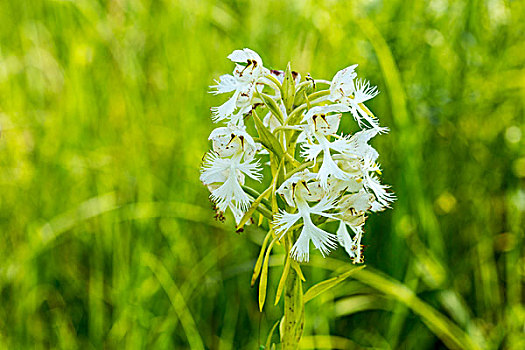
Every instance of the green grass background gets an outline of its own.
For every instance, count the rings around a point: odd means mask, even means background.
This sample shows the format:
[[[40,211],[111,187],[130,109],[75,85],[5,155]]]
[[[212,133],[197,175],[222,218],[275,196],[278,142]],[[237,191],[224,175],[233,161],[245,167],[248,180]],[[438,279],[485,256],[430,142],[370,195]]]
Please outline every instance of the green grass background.
[[[225,100],[206,93],[217,76],[232,72],[233,66],[225,57],[234,49],[249,47],[260,53],[267,67],[283,69],[290,60],[295,70],[328,80],[340,69],[358,62],[358,73],[380,87],[381,93],[368,105],[392,132],[373,141],[380,154],[384,182],[390,183],[399,198],[391,211],[369,217],[364,240],[368,274],[357,275],[307,304],[304,348],[333,348],[428,349],[454,347],[443,334],[456,332],[485,349],[523,349],[525,310],[523,306],[525,179],[525,3],[505,0],[429,1],[332,1],[6,0],[0,1],[0,348],[13,349],[80,348],[165,349],[257,349],[280,316],[282,305],[273,306],[283,252],[277,246],[271,267],[267,303],[262,315],[257,308],[257,288],[250,289],[251,273],[264,233],[253,226],[236,235],[230,215],[224,224],[214,221],[207,190],[199,183],[199,167],[212,126],[209,109]],[[317,252],[305,268],[306,288],[351,266],[348,258],[340,248],[323,261]]]

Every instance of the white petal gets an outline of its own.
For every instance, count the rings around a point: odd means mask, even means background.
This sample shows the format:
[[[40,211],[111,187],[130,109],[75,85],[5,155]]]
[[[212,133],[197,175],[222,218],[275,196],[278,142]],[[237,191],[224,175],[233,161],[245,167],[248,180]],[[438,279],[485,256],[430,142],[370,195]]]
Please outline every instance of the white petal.
[[[299,262],[308,262],[309,260],[309,247],[310,239],[308,235],[303,233],[305,232],[304,226],[301,234],[293,246],[290,252],[291,257]]]
[[[301,145],[302,150],[300,155],[306,159],[308,161],[316,159],[322,150],[323,152],[323,148],[321,145],[307,142],[306,142]]]
[[[365,178],[365,186],[373,192],[379,204],[384,207],[390,208],[390,203],[394,201],[396,197],[393,193],[387,192],[389,186],[381,184],[376,176],[367,175]]]
[[[241,210],[246,211],[249,207],[250,203],[250,199],[247,194],[243,191],[235,173],[236,172],[231,172],[228,177],[225,183],[211,193],[210,198],[216,203],[219,210],[225,211],[228,206],[235,200],[235,206]]]
[[[355,93],[354,98],[357,104],[358,103],[362,103],[371,99],[376,96],[379,92],[376,86],[370,86],[369,82],[365,80],[358,79],[355,83]]]
[[[231,164],[231,159],[223,159],[219,157],[215,152],[209,152],[204,156],[200,179],[204,183],[202,184],[208,185],[219,182],[224,182],[228,175]]]
[[[339,104],[333,104],[322,106],[316,106],[312,108],[306,113],[304,115],[301,122],[304,122],[312,119],[314,115],[319,115],[337,112],[345,112],[349,111],[349,107],[343,104],[337,103]]]
[[[325,211],[328,211],[336,207],[335,203],[337,198],[337,197],[325,192],[325,194],[321,199],[319,202],[309,209],[309,213],[331,218],[335,217],[334,216],[333,214],[325,213]]]
[[[252,162],[254,161],[247,161],[239,164],[237,168],[239,170],[251,178],[255,180],[260,181],[262,178],[262,174],[260,173],[262,170],[258,161]]]
[[[340,179],[347,179],[349,178],[348,174],[341,170],[332,158],[331,154],[330,154],[329,150],[324,150],[323,155],[323,162],[319,171],[317,177],[320,181],[322,187],[326,189],[328,188],[328,183],[327,181],[329,176],[331,176]]]
[[[386,127],[380,127],[379,124],[378,120],[374,117],[370,116],[363,108],[363,107],[359,105],[355,105],[358,113],[351,112],[355,119],[357,114],[358,115],[362,116],[360,117],[356,117],[360,119],[358,120],[356,119],[360,125],[362,123],[361,118],[361,117],[367,121],[371,127],[375,129],[379,133],[386,133],[390,130]]]
[[[218,122],[228,118],[235,110],[236,108],[236,103],[239,93],[237,90],[236,91],[232,97],[220,106],[216,107],[212,107],[212,119],[214,122]]]
[[[226,74],[228,75],[223,75],[221,76],[219,81],[216,81],[217,85],[213,85],[209,87],[212,89],[216,89],[209,92],[216,94],[214,95],[230,92],[236,90],[238,83],[237,84],[237,79],[231,75]]]
[[[323,256],[327,255],[330,251],[336,247],[336,236],[321,229],[315,226],[312,222],[309,215],[307,216],[303,216],[304,224],[303,228],[299,237],[292,248],[290,253],[293,258],[300,262],[309,261],[309,242],[311,240],[316,248],[319,249]]]
[[[329,148],[336,151],[340,153],[344,153],[349,151],[352,147],[347,137],[343,137],[343,138],[336,140],[332,142],[328,143],[328,148]]]
[[[270,112],[268,112],[264,118],[263,121],[263,125],[267,127],[272,133],[276,127],[281,126],[281,124],[277,118]]]
[[[212,141],[212,147],[215,152],[221,157],[229,157],[242,151],[242,145],[240,141],[236,136],[234,132],[228,127],[221,127],[213,130],[208,138]]]
[[[330,96],[333,101],[337,100],[343,96],[347,96],[351,93],[354,88],[353,80],[358,76],[355,72],[356,64],[343,69],[337,72],[332,81],[330,88]]]
[[[326,117],[317,123],[317,130],[326,136],[336,134],[339,127],[340,122],[342,114],[338,113],[338,114],[327,115]]]
[[[245,159],[251,159],[256,150],[256,145],[252,137],[247,133],[243,127],[232,125],[216,128],[211,133],[208,139],[212,140],[214,151],[218,153],[222,157],[229,157],[242,151],[245,151]]]
[[[243,211],[239,208],[232,204],[230,204],[229,207],[234,217],[236,224],[239,224],[245,212]],[[248,225],[250,224],[250,221],[249,221],[245,224]]]
[[[302,171],[294,174],[289,178],[281,184],[281,186],[277,189],[277,193],[284,194],[284,191],[289,190],[291,190],[291,185],[297,183],[301,181],[309,181],[315,178],[317,175],[307,170],[304,170]]]
[[[383,206],[376,201],[374,201],[373,200],[372,205],[370,210],[373,212],[379,212],[383,211],[388,207]]]
[[[338,204],[338,207],[345,211],[350,210],[356,213],[365,212],[371,207],[371,203],[374,199],[374,195],[370,194],[363,189],[358,192],[346,195],[342,197]]]
[[[306,181],[298,183],[295,188],[295,195],[300,197],[308,202],[317,202],[323,199],[326,195],[326,191],[322,187],[319,181],[315,180],[316,181],[310,181],[306,182]]]
[[[239,96],[237,100],[237,107],[244,107],[246,110],[246,107],[250,107],[251,110],[252,100],[253,96],[255,92],[255,84],[251,82],[250,83],[241,85],[237,90],[239,91]]]
[[[350,249],[352,245],[352,240],[347,230],[346,224],[341,220],[340,223],[339,227],[337,231],[337,238],[340,245],[346,250],[350,257],[355,257],[355,250]]]
[[[374,163],[377,159],[379,155],[377,151],[367,143],[369,140],[377,134],[377,130],[373,129],[366,129],[352,135],[349,141],[349,147],[347,151],[340,151],[352,157],[356,156],[360,158],[365,158],[371,162]]]
[[[284,211],[282,211],[274,215],[274,219],[272,223],[274,227],[275,232],[282,237],[302,216],[298,213],[291,214]]]
[[[370,139],[377,135],[377,131],[372,129],[367,129],[369,130],[363,130],[355,133],[351,138],[351,142],[354,142],[358,147],[362,147],[367,146]]]
[[[232,62],[243,63],[247,63],[248,59],[254,60],[260,65],[262,65],[262,60],[260,56],[254,51],[250,49],[246,48],[242,50],[236,50],[231,53],[227,58],[231,60]]]
[[[297,184],[303,181],[308,182],[316,178],[316,174],[311,172],[307,170],[304,170],[293,175],[288,179],[281,184],[281,186],[277,189],[276,193],[283,195],[288,205],[295,207],[296,205],[293,199],[293,195]]]

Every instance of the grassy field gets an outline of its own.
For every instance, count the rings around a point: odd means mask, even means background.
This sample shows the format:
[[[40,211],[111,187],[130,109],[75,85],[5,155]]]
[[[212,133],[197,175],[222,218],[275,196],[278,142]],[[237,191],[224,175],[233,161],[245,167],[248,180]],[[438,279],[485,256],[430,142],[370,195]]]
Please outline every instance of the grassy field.
[[[367,269],[306,305],[304,349],[438,349],[467,344],[471,349],[525,349],[524,267],[523,242],[525,220],[525,2],[492,0],[446,1],[312,1],[6,0],[0,2],[0,349],[114,349],[258,349],[281,312],[282,305],[272,306],[281,267],[270,268],[268,301],[262,314],[257,307],[257,288],[249,288],[252,269],[265,233],[253,226],[236,235],[232,216],[224,224],[214,220],[207,189],[199,183],[199,168],[212,126],[209,109],[224,100],[206,93],[213,80],[234,69],[226,57],[234,49],[248,47],[260,53],[267,67],[284,67],[289,60],[295,70],[326,80],[349,64],[359,63],[358,71],[382,91],[369,106],[392,132],[372,142],[380,153],[384,182],[390,183],[398,198],[391,211],[369,217],[364,240]],[[346,254],[340,248],[324,261],[317,252],[305,269],[307,287],[351,266]],[[284,255],[276,248],[271,264],[278,267]]]

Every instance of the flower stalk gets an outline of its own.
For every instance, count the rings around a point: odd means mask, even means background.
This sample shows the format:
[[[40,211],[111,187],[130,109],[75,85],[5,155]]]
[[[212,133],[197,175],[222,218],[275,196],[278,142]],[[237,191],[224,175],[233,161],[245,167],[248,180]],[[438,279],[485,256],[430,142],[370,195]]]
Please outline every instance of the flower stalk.
[[[228,57],[236,65],[232,75],[224,75],[211,87],[214,94],[231,93],[230,98],[220,106],[212,108],[212,119],[225,125],[214,130],[209,136],[213,149],[204,156],[200,179],[211,192],[210,197],[219,212],[232,211],[239,232],[252,223],[268,228],[268,233],[264,239],[251,281],[252,287],[259,278],[259,306],[262,312],[266,299],[269,260],[273,247],[283,246],[286,256],[274,303],[284,298],[284,309],[279,328],[281,349],[298,349],[305,322],[302,264],[309,261],[311,243],[324,257],[339,245],[346,251],[354,264],[361,264],[364,260],[361,243],[367,214],[388,209],[395,196],[378,180],[381,171],[377,161],[379,154],[368,142],[377,135],[388,131],[377,119],[364,103],[378,94],[377,88],[364,80],[357,79],[354,65],[341,70],[330,80],[314,80],[308,73],[304,79],[288,65],[285,71],[266,69],[259,55],[250,49],[234,50]],[[338,134],[341,118],[353,118],[362,130],[351,135]],[[306,295],[310,298],[350,276],[351,271],[322,283]],[[251,187],[264,180],[264,173],[269,173],[271,177],[260,192]],[[325,223],[338,223],[336,232],[328,232]],[[257,135],[251,135],[247,130],[256,130]],[[271,344],[273,329],[266,344]],[[254,126],[249,128],[244,123],[250,123]],[[265,172],[263,166],[270,170]]]
[[[304,324],[304,308],[302,282],[295,269],[291,268],[287,277],[284,295],[284,315],[282,321],[281,334],[282,350],[294,350],[298,348],[299,342],[303,332]]]

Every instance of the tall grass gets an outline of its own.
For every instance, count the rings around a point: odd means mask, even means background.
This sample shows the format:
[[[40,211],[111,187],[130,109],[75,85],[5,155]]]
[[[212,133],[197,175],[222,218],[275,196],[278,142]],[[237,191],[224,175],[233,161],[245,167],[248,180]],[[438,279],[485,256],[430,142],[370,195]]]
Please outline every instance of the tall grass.
[[[302,348],[379,348],[406,349],[449,348],[524,349],[523,266],[523,237],[525,202],[525,89],[524,2],[492,0],[410,2],[397,0],[381,2],[289,1],[18,0],[0,2],[0,293],[0,348],[99,348],[254,349],[266,343],[266,336],[282,312],[273,303],[283,253],[277,246],[270,262],[269,299],[262,314],[257,309],[257,288],[249,289],[251,272],[265,233],[253,226],[236,235],[231,217],[223,224],[214,220],[206,189],[198,182],[198,170],[211,126],[208,109],[218,102],[206,93],[213,79],[232,68],[226,57],[235,48],[249,47],[260,53],[267,66],[285,66],[290,59],[294,69],[320,78],[356,62],[359,70],[383,91],[370,106],[392,132],[373,144],[380,152],[385,182],[390,182],[399,199],[392,210],[368,220],[364,242],[367,268],[306,305],[306,326]],[[307,288],[350,267],[344,252],[336,251],[326,261],[317,256],[305,268]],[[344,131],[351,131],[351,122],[343,122]]]

